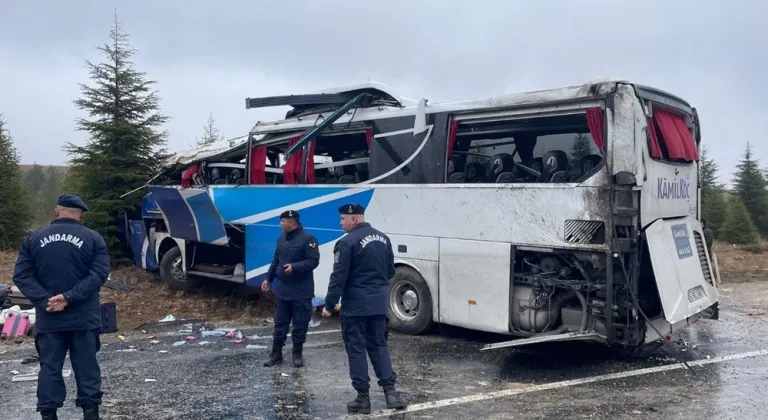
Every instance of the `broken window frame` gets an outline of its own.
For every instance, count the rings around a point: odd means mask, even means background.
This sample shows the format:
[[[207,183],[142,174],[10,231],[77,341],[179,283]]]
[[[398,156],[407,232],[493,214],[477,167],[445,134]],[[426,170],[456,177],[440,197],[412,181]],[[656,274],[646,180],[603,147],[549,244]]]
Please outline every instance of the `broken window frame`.
[[[449,183],[449,164],[452,155],[461,154],[454,150],[459,137],[468,134],[459,132],[462,125],[500,123],[541,118],[554,118],[572,115],[583,115],[593,144],[599,152],[600,162],[588,171],[581,174],[578,178],[564,182],[554,182],[558,184],[583,182],[598,173],[604,167],[609,143],[607,135],[605,112],[606,106],[604,101],[584,101],[579,103],[523,109],[506,110],[476,113],[463,113],[453,114],[449,120],[449,127],[447,131],[445,165],[446,169],[445,182]],[[602,145],[599,145],[597,140],[592,133],[589,118],[589,111],[600,108],[602,119],[597,122],[602,124]],[[535,170],[518,161],[513,162],[517,168],[535,177],[541,176],[541,172]],[[516,146],[511,154],[513,158],[520,159],[518,149]],[[495,146],[514,143],[514,141],[504,141],[502,137]],[[541,181],[515,182],[517,183],[532,184],[541,183]],[[508,132],[512,133],[511,130],[502,130],[498,133]],[[498,183],[493,180],[482,183]],[[569,156],[568,161],[570,167],[571,158]],[[563,151],[568,155],[568,151]]]

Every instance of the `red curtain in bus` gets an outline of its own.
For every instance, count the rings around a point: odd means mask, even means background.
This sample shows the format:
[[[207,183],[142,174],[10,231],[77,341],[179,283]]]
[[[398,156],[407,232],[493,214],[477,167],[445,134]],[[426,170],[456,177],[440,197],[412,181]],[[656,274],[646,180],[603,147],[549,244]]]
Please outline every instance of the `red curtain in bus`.
[[[316,182],[314,166],[315,147],[316,143],[316,139],[312,139],[310,142],[310,147],[307,156],[307,160],[306,164],[307,170],[307,180],[309,184],[315,184]],[[301,175],[301,165],[297,169],[297,177]]]
[[[652,158],[657,159],[662,159],[663,156],[659,140],[657,135],[653,118],[647,118],[648,130],[648,134],[650,142],[650,154]]]
[[[266,184],[266,175],[265,171],[266,167],[267,150],[267,146],[262,145],[260,146],[254,146],[251,150],[250,158],[249,179],[249,184]]]
[[[367,128],[365,131],[366,140],[368,147],[369,151],[370,151],[372,144],[374,136],[373,131],[371,128]]]
[[[594,107],[586,110],[586,116],[589,129],[594,142],[598,149],[602,151],[605,142],[604,117],[603,109],[599,107]]]
[[[302,150],[297,150],[286,162],[283,169],[283,184],[296,184],[300,175],[301,169]],[[289,147],[295,145],[302,137],[302,135],[289,138]]]
[[[199,166],[196,164],[192,164],[182,173],[181,186],[183,188],[190,188],[195,177],[202,180],[204,175],[203,170],[201,165]]]
[[[452,153],[454,149],[456,141],[458,128],[458,121],[452,121],[449,125],[447,140],[447,149],[446,172],[446,176],[448,176],[448,162],[452,157]]]
[[[678,159],[688,161],[698,161],[698,152],[692,136],[682,116],[660,109],[654,109],[654,119],[660,131],[670,159]]]

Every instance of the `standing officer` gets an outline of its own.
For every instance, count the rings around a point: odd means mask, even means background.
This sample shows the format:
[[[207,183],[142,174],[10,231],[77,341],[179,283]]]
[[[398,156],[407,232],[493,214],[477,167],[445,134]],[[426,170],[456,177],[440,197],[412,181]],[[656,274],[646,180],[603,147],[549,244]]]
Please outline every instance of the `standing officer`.
[[[104,240],[99,234],[83,226],[80,221],[87,207],[79,197],[72,195],[61,195],[58,200],[55,212],[56,218],[51,224],[36,231],[24,240],[15,267],[13,281],[36,308],[35,343],[40,363],[37,393],[37,408],[43,419],[57,420],[57,408],[62,407],[66,396],[66,390],[62,375],[62,369],[68,350],[77,386],[76,406],[82,407],[85,420],[99,420],[98,409],[101,403],[101,372],[96,356],[100,348],[99,331],[101,327],[101,317],[99,291],[108,278],[110,267],[109,253]]]
[[[407,404],[395,389],[396,374],[393,370],[387,343],[388,338],[387,301],[389,279],[395,276],[394,256],[389,238],[364,221],[364,207],[358,204],[348,204],[340,207],[342,229],[348,234],[336,243],[334,249],[334,266],[322,315],[330,318],[331,312],[341,298],[343,302],[341,312],[342,333],[348,357],[352,385],[357,392],[357,398],[347,404],[348,413],[371,413],[368,370],[366,351],[386,397],[386,406],[390,409],[405,409]]]
[[[303,366],[302,348],[305,341],[313,307],[314,288],[313,270],[319,265],[319,250],[316,238],[304,230],[299,220],[299,213],[291,209],[280,214],[280,225],[284,233],[278,239],[274,257],[262,286],[262,290],[266,292],[275,278],[279,279],[276,289],[276,311],[274,317],[273,347],[269,358],[263,365],[269,367],[282,363],[282,348],[286,340],[291,321],[293,321],[292,339],[293,343],[293,363],[295,367]]]

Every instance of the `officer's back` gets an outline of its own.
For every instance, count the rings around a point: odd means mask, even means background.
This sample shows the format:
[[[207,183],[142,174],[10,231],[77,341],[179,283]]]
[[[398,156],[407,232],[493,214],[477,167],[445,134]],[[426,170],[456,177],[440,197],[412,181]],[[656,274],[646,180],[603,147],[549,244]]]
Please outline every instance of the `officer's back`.
[[[347,236],[340,240],[349,254],[350,261],[348,279],[342,296],[343,316],[358,316],[381,315],[387,313],[387,304],[388,282],[395,274],[391,244],[389,238],[383,233],[364,222],[354,226]]]
[[[47,299],[41,300],[31,292],[29,298],[37,308],[36,323],[35,327],[37,332],[95,329],[100,328],[99,295],[98,287],[91,289],[95,291],[81,293],[83,281],[91,280],[102,285],[109,272],[109,254],[103,239],[99,234],[84,226],[78,220],[67,218],[60,218],[31,234],[23,243],[14,277],[15,281],[23,283],[26,278],[34,278],[50,296],[62,294],[70,303],[65,311],[55,312],[45,311]]]

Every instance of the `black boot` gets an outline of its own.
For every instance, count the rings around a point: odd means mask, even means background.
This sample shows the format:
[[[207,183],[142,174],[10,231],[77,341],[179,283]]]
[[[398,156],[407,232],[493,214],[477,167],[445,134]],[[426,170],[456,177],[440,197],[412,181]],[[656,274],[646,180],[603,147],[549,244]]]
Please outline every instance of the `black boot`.
[[[293,361],[293,365],[296,367],[303,367],[304,363],[302,354],[303,344],[294,344],[293,347],[292,357]]]
[[[389,409],[405,409],[408,405],[407,403],[400,393],[396,391],[394,387],[389,387],[384,389],[385,396],[386,400],[386,407]]]
[[[57,414],[57,410],[47,410],[46,411],[42,411],[40,412],[42,420],[58,420]]]
[[[99,414],[99,407],[95,405],[85,405],[82,407],[83,411],[83,416],[84,420],[98,420],[100,419]]]
[[[269,367],[277,365],[282,363],[283,359],[282,354],[282,344],[275,343],[273,342],[272,350],[267,361],[263,364],[265,367]]]
[[[348,413],[353,414],[371,414],[371,407],[369,394],[369,390],[357,389],[357,397],[351,402],[347,403],[347,407]]]

